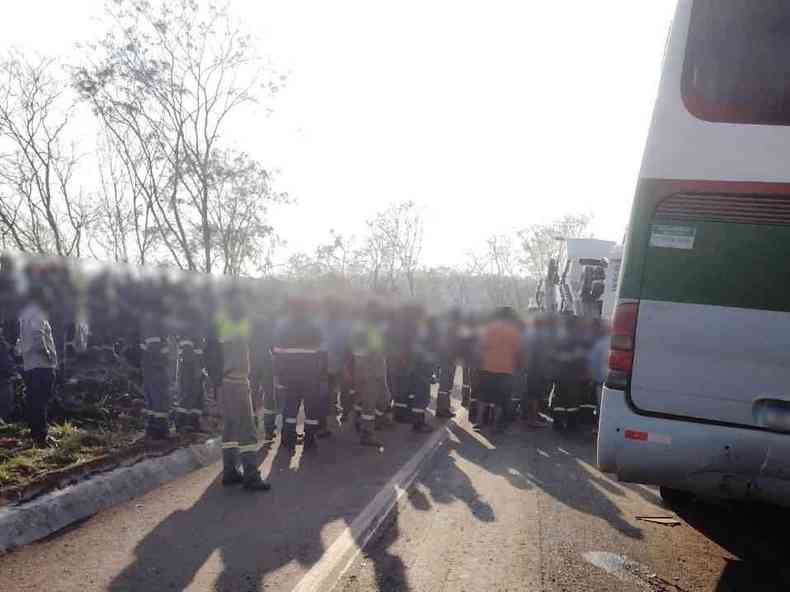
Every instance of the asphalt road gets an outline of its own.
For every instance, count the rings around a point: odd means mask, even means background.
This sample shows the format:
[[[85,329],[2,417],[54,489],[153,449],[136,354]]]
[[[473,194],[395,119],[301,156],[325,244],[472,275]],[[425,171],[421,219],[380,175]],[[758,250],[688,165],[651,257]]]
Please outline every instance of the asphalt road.
[[[771,508],[697,502],[671,509],[664,506],[653,488],[617,483],[598,472],[594,466],[594,448],[591,433],[565,437],[550,430],[529,431],[520,425],[512,426],[504,436],[474,434],[461,421],[450,440],[389,521],[346,574],[338,588],[344,592],[386,591],[613,591],[653,592],[790,590],[790,524],[787,511]],[[677,518],[678,526],[654,524],[636,517]]]
[[[590,435],[563,436],[548,430],[531,431],[516,423],[503,435],[475,434],[463,419],[450,425],[451,434],[357,560],[350,567],[335,588],[347,592],[381,590],[446,591],[521,590],[746,591],[790,589],[787,513],[776,509],[702,503],[671,509],[662,506],[653,488],[615,483],[594,469],[594,447]],[[0,591],[45,591],[215,590],[231,592],[293,589],[387,482],[429,437],[413,435],[406,425],[383,434],[386,446],[383,452],[358,447],[352,430],[347,428],[313,454],[291,456],[275,447],[268,454],[262,469],[271,476],[273,491],[261,495],[221,487],[218,482],[219,466],[208,467],[39,542],[0,557]],[[674,527],[638,520],[639,516],[677,517],[680,524]]]

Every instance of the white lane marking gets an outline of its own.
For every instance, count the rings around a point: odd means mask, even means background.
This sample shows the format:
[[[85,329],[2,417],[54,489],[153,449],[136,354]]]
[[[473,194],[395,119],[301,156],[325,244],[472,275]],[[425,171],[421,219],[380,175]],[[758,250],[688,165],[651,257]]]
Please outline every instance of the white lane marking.
[[[415,480],[421,469],[430,457],[449,436],[450,430],[446,427],[439,427],[408,462],[401,467],[398,471],[326,551],[321,558],[304,576],[292,591],[296,592],[322,592],[333,589],[341,579],[364,547]]]

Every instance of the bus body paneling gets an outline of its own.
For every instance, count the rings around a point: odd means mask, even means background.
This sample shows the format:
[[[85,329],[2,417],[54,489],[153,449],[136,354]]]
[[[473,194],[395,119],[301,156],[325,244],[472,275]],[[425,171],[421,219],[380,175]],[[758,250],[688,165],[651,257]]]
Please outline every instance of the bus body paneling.
[[[598,442],[598,466],[624,480],[649,483],[679,490],[731,497],[751,497],[790,505],[790,273],[786,270],[790,249],[790,67],[783,64],[790,46],[790,6],[780,2],[748,3],[681,0],[678,6],[665,56],[663,72],[628,230],[607,384],[603,391]],[[773,72],[764,63],[768,55],[781,62]]]

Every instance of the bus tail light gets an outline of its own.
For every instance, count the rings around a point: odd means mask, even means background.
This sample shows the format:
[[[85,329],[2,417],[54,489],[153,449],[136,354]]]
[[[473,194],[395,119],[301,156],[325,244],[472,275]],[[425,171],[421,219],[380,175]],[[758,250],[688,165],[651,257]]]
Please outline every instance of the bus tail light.
[[[608,362],[608,370],[606,380],[606,386],[613,389],[622,390],[626,389],[630,380],[633,367],[636,326],[638,314],[639,302],[635,300],[620,300],[617,305],[614,312],[611,330],[610,350]]]

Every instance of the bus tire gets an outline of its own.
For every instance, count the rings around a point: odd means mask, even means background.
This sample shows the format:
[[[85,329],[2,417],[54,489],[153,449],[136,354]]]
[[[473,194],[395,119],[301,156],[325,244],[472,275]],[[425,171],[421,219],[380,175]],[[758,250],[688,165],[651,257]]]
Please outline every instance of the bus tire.
[[[668,506],[681,505],[689,503],[693,500],[694,496],[691,492],[684,491],[662,486],[659,488],[659,492],[662,499]]]

